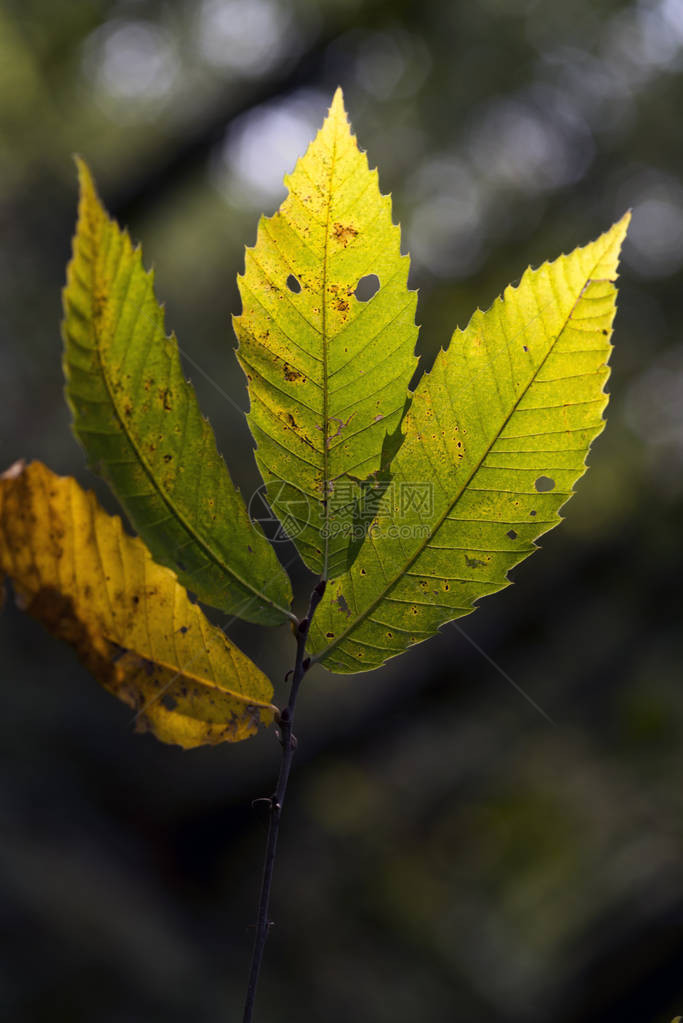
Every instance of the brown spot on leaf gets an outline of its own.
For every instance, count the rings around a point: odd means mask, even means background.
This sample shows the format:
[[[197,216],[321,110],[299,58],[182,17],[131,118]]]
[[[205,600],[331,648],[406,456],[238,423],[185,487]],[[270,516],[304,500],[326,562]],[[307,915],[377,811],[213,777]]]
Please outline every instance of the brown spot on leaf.
[[[332,305],[339,312],[344,313],[349,310],[349,303],[347,300],[352,293],[352,289],[344,288],[341,284],[333,283],[329,285],[329,290],[332,296]]]
[[[305,381],[305,378],[301,372],[289,366],[289,364],[285,362],[284,367],[284,375],[286,380],[291,382],[300,380]]]
[[[358,234],[358,230],[351,225],[345,225],[339,222],[335,222],[332,231],[334,238],[345,247],[348,245],[349,241],[353,240]]]

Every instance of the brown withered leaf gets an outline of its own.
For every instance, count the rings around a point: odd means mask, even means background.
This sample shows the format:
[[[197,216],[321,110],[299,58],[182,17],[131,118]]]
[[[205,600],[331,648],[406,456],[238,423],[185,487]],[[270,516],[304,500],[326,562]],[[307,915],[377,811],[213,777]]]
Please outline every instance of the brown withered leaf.
[[[142,541],[125,534],[119,517],[106,514],[92,492],[85,492],[73,478],[56,476],[41,462],[16,463],[0,477],[0,579],[5,575],[11,578],[18,604],[54,634],[70,643],[98,681],[137,712],[138,728],[151,730],[160,740],[186,747],[240,740],[255,733],[259,724],[269,724],[273,721],[272,687],[266,676],[207,619],[170,570],[155,563]]]

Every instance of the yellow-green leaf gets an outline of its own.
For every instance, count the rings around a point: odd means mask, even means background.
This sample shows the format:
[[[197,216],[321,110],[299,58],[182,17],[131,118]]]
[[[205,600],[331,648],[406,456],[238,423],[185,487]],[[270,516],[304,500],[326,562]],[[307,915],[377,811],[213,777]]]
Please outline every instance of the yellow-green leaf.
[[[56,635],[70,643],[99,682],[138,712],[138,728],[151,730],[160,740],[186,747],[243,739],[255,733],[259,724],[269,724],[273,721],[272,686],[264,674],[215,627],[208,622],[198,605],[192,603],[170,570],[155,563],[141,540],[127,536],[118,517],[108,515],[98,504],[93,493],[84,491],[72,477],[59,477],[38,461],[25,467],[19,462],[0,478],[0,574],[11,577],[18,603]]]
[[[628,225],[628,215],[595,242],[538,269],[526,271],[518,287],[509,287],[487,312],[476,311],[465,331],[456,330],[447,349],[440,352],[430,373],[421,378],[404,423],[405,438],[391,465],[392,479],[366,541],[349,573],[329,585],[312,626],[311,641],[316,658],[337,672],[368,670],[433,634],[441,624],[471,612],[474,601],[507,585],[507,572],[537,548],[534,540],[560,522],[560,511],[583,472],[590,444],[603,428],[611,329],[615,309],[618,254]]]
[[[162,309],[154,296],[152,272],[145,272],[139,247],[134,249],[127,233],[108,217],[96,194],[93,180],[85,164],[79,159],[80,198],[78,222],[64,296],[64,365],[68,399],[74,414],[74,431],[85,447],[92,465],[104,476],[157,561],[173,569],[183,583],[207,603],[248,620],[275,625],[290,618],[290,581],[261,530],[250,522],[245,504],[217,450],[213,431],[200,412],[194,392],[183,374],[176,339],[165,332]]]
[[[239,342],[238,356],[248,380],[251,403],[249,425],[257,444],[256,459],[267,486],[269,501],[282,520],[308,566],[329,578],[341,574],[353,558],[350,552],[357,521],[360,483],[379,470],[383,440],[399,423],[415,363],[414,348],[418,331],[414,321],[416,294],[407,289],[409,259],[400,253],[400,229],[392,223],[390,198],[380,194],[376,169],[370,172],[365,154],[360,152],[347,120],[341,90],[337,90],[325,124],[291,175],[284,179],[290,193],[273,217],[260,219],[255,247],[246,249],[245,272],[238,280],[244,311],[233,321]],[[368,301],[355,295],[358,283],[373,275],[379,280],[379,290]]]

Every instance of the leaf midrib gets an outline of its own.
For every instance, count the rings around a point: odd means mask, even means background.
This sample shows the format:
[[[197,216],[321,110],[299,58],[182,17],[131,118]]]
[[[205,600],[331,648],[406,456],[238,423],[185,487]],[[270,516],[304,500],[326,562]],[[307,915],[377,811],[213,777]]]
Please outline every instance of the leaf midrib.
[[[396,585],[405,577],[417,560],[427,548],[463,495],[488,456],[492,448],[517,410],[519,404],[537,377],[565,330],[584,293],[587,286],[591,281],[593,272],[604,257],[604,251],[596,260],[591,272],[586,278],[560,329],[548,349],[546,353],[497,431],[484,449],[483,453],[455,496],[424,541],[419,545],[415,553],[405,563],[400,573],[389,582],[376,598],[335,641],[328,646],[320,653],[311,657],[311,663],[321,662],[365,621],[391,592]]]
[[[261,707],[265,709],[274,709],[274,705],[255,698],[248,697],[243,694],[226,687],[211,679],[194,673],[181,666],[167,661],[155,655],[151,659],[141,652],[124,646],[125,651],[143,660],[149,661],[160,668],[177,674],[177,680],[186,679],[200,685],[217,690],[246,704]],[[102,633],[107,641],[120,648],[120,643],[108,633],[111,631],[102,625]]]
[[[337,148],[338,126],[335,118],[334,125],[327,195],[322,281],[322,371],[323,379],[322,396],[323,400],[322,431],[323,457],[323,491],[322,498],[324,510],[324,540],[322,577],[327,580],[329,563],[329,522],[330,506],[328,489],[329,483],[329,445],[328,441],[329,421],[328,343],[327,316],[327,305],[328,301],[327,284],[330,231],[330,214],[332,202],[332,188]]]

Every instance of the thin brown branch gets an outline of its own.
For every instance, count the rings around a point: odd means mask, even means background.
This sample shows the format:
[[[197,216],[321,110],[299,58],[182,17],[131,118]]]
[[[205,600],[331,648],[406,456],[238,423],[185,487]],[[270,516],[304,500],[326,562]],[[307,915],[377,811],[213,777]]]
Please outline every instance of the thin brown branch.
[[[288,782],[297,742],[293,729],[297,697],[301,682],[310,665],[310,661],[305,652],[311,620],[324,593],[326,582],[322,578],[312,591],[307,615],[296,624],[297,648],[288,703],[279,716],[279,736],[282,752],[279,774],[274,794],[269,800],[270,815],[259,901],[256,931],[242,1023],[252,1023],[256,993],[270,922],[269,918],[270,900],[280,823]]]

